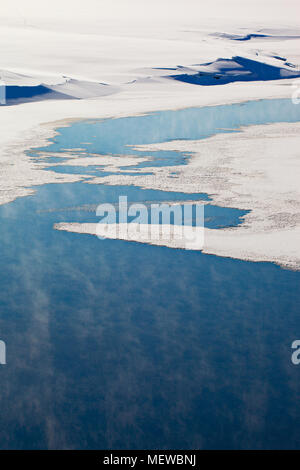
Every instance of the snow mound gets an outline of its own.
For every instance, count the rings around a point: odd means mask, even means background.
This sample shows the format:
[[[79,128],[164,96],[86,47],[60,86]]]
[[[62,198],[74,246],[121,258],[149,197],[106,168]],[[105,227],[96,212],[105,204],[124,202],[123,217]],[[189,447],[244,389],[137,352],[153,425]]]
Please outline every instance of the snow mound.
[[[210,35],[223,39],[226,39],[236,41],[265,40],[283,40],[296,39],[300,38],[300,30],[286,29],[263,29],[253,33],[240,34],[224,33],[214,33]]]
[[[31,74],[2,70],[0,73],[0,82],[5,85],[6,105],[13,105],[33,101],[40,101],[48,99],[84,99],[110,95],[119,91],[118,87],[107,85],[109,84],[83,80],[79,80],[63,76],[42,76]]]
[[[277,58],[278,65],[270,64],[249,58],[236,56],[231,59],[220,58],[212,62],[193,66],[194,67],[177,67],[177,74],[168,75],[170,78],[188,83],[207,86],[224,84],[239,81],[258,81],[275,80],[300,77],[300,71],[296,70],[293,64],[282,64],[282,58]]]

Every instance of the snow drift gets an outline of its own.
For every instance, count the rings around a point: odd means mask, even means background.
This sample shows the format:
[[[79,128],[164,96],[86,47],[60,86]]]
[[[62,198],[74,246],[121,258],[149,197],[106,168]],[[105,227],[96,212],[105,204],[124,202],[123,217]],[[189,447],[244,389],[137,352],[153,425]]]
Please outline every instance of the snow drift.
[[[177,68],[178,73],[168,77],[184,82],[199,85],[203,85],[207,86],[224,84],[239,81],[256,81],[277,80],[291,78],[296,78],[300,77],[300,72],[291,64],[283,64],[286,66],[277,66],[240,56],[236,56],[231,59],[220,58],[212,62],[196,65],[190,68],[182,67]]]

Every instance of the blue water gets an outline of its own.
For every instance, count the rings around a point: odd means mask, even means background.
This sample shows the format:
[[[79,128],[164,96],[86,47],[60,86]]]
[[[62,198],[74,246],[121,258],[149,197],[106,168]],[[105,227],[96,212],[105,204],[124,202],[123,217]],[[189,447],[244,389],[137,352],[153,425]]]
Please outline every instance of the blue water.
[[[116,240],[99,240],[94,236],[55,231],[52,224],[62,221],[96,222],[95,207],[102,202],[117,203],[119,195],[127,195],[129,201],[171,201],[199,200],[205,203],[206,224],[216,228],[242,223],[243,211],[212,206],[208,195],[145,190],[132,186],[89,185],[84,182],[46,185],[37,188],[36,194],[0,207],[0,255],[2,270],[0,281],[0,337],[7,344],[7,366],[0,366],[1,387],[0,447],[4,449],[82,448],[139,449],[196,448],[215,449],[299,448],[300,388],[300,368],[291,363],[291,342],[299,337],[300,273],[282,269],[270,263],[252,263],[189,252]],[[200,138],[220,132],[220,128],[232,129],[246,124],[300,120],[300,108],[285,101],[271,101],[161,113],[145,116],[102,121],[79,122],[61,130],[45,150],[58,152],[65,148],[86,147],[81,142],[91,142],[85,152],[118,154],[133,153],[126,145],[157,142],[175,138]],[[173,164],[175,160],[186,163],[181,153],[165,156]],[[159,165],[165,157],[162,153],[154,162]],[[100,175],[102,170],[93,168]]]
[[[279,122],[295,122],[300,120],[300,111],[299,106],[293,104],[291,100],[283,99],[252,101],[245,103],[213,107],[191,108],[181,110],[159,112],[142,116],[113,119],[75,122],[69,127],[59,128],[59,133],[46,148],[38,149],[31,154],[40,159],[40,152],[59,152],[63,149],[76,148],[84,148],[84,152],[76,150],[75,154],[90,156],[90,154],[119,155],[127,154],[145,157],[151,154],[152,160],[130,167],[135,168],[185,164],[189,156],[184,153],[170,151],[146,152],[140,152],[133,150],[132,146],[163,142],[176,139],[184,139],[195,140],[209,137],[217,133],[230,132],[242,126]]]

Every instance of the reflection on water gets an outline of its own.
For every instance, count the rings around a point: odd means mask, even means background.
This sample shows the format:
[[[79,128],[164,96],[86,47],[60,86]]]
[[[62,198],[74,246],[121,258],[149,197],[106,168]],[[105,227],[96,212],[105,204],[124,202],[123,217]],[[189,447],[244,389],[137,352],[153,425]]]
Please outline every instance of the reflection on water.
[[[269,263],[250,263],[191,252],[113,240],[99,240],[92,236],[52,231],[53,223],[63,221],[95,221],[95,213],[84,209],[84,205],[118,201],[119,194],[125,194],[133,201],[208,199],[203,195],[186,195],[128,188],[75,184],[49,185],[39,188],[37,194],[0,207],[1,226],[0,337],[7,343],[7,365],[0,367],[1,386],[0,444],[1,448],[242,448],[299,448],[299,369],[291,363],[291,342],[299,337],[300,273],[284,270]],[[220,208],[211,214],[217,224]],[[231,223],[237,223],[237,214],[231,214]],[[88,135],[77,137],[80,142],[88,140]]]

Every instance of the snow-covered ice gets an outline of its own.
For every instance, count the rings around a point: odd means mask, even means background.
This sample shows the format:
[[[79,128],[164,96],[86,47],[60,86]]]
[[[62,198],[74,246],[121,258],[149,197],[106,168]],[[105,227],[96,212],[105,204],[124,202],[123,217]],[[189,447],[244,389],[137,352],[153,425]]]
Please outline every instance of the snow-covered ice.
[[[100,3],[89,0],[82,6],[77,2],[71,19],[67,3],[55,12],[56,1],[47,18],[39,9],[32,15],[21,8],[13,13],[12,7],[7,7],[0,22],[0,80],[6,84],[8,106],[0,106],[0,203],[4,204],[32,193],[35,185],[53,182],[79,181],[82,177],[46,171],[47,165],[34,163],[24,152],[32,147],[38,147],[54,134],[55,128],[67,125],[75,119],[128,116],[157,110],[223,104],[258,99],[299,97],[300,51],[299,4],[291,0],[276,3],[256,13],[257,2],[243,2],[251,14],[245,16],[236,2],[229,2],[226,9],[214,11],[212,5],[205,16],[204,3],[187,0],[185,10],[175,1],[173,18],[165,7],[161,7],[162,18],[156,18],[160,11],[157,3],[148,22],[141,21],[141,11],[137,14],[128,22],[122,21],[123,6],[118,17],[101,15]],[[107,184],[119,181],[170,190],[188,191],[183,180],[197,169],[202,191],[211,194],[215,203],[251,210],[242,225],[233,229],[207,230],[205,252],[245,259],[273,261],[283,265],[299,269],[299,216],[300,194],[297,176],[299,172],[299,126],[295,124],[277,124],[246,129],[240,134],[223,134],[201,142],[174,142],[160,146],[193,151],[194,155],[187,168],[179,168],[179,179],[168,179],[167,168],[156,170],[155,183],[147,176],[114,176],[105,178]],[[223,186],[214,187],[215,178],[200,177],[207,168],[223,169]],[[96,164],[96,155],[84,163]],[[195,180],[195,189],[200,183]]]

